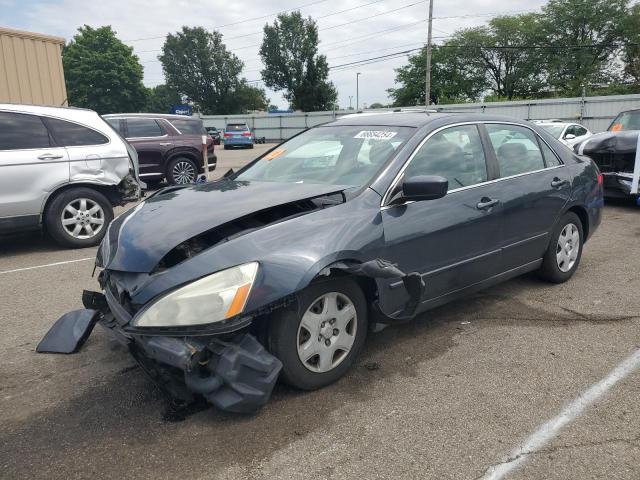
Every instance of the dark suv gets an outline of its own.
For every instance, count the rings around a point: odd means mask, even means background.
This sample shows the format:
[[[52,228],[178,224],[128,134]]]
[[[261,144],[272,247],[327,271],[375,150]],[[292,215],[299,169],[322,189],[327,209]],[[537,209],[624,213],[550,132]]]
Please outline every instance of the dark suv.
[[[159,182],[164,179],[170,184],[182,184],[193,183],[196,179],[198,174],[204,173],[202,137],[207,136],[207,151],[209,171],[215,170],[217,160],[214,151],[214,142],[207,133],[200,119],[178,115],[158,114],[106,114],[103,118],[122,134],[136,149],[139,157],[140,177],[147,183]]]

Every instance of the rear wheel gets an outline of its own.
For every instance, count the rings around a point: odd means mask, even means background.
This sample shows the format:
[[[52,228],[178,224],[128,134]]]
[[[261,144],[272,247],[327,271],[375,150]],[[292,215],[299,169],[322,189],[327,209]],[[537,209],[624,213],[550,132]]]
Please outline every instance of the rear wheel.
[[[367,312],[366,301],[361,289],[354,281],[343,277],[312,284],[298,295],[299,309],[287,309],[275,314],[270,323],[269,342],[271,352],[283,362],[282,378],[285,382],[295,387],[307,390],[317,389],[333,383],[340,378],[349,370],[365,341],[367,330]]]
[[[581,258],[583,243],[583,227],[581,221],[577,215],[572,212],[567,212],[560,220],[554,231],[548,248],[543,258],[543,263],[538,272],[540,277],[545,280],[554,283],[563,283],[570,279],[578,268]]]
[[[93,246],[99,244],[106,232],[107,226],[113,219],[113,208],[109,201],[101,192],[88,188],[71,188],[57,195],[49,204],[45,212],[44,220],[48,233],[55,241],[64,246],[78,248]]]
[[[179,157],[170,161],[167,170],[166,178],[168,183],[174,185],[181,185],[194,183],[197,177],[197,167],[194,161],[185,157]]]

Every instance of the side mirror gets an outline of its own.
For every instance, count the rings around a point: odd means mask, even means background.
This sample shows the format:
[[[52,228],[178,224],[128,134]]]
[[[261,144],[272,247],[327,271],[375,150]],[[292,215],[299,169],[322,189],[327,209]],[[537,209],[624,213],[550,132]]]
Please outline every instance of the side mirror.
[[[564,138],[566,139],[564,140],[572,140],[576,138],[577,137],[573,134],[566,134]]]
[[[441,176],[415,176],[403,181],[402,186],[402,201],[415,201],[432,200],[444,197],[447,193],[448,189],[448,180]]]

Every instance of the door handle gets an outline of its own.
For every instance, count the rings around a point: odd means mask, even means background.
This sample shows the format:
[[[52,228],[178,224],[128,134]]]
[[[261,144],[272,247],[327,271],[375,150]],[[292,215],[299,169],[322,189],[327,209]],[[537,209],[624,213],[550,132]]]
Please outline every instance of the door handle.
[[[496,199],[491,199],[487,197],[483,197],[480,202],[475,206],[479,210],[488,210],[500,203],[500,200]]]
[[[567,179],[561,179],[557,177],[555,177],[551,182],[551,186],[554,188],[559,188],[569,183]]]
[[[59,159],[63,157],[61,154],[43,154],[37,157],[37,158],[41,160],[46,160]]]
[[[173,144],[170,142],[160,142],[159,145],[162,146],[170,146]]]

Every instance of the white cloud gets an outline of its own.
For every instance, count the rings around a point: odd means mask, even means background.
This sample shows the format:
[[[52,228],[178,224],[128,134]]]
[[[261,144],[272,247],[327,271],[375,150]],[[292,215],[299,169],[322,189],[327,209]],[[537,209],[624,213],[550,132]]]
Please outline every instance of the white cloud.
[[[132,42],[133,39],[162,36],[180,29],[183,25],[202,26],[209,29],[310,3],[310,0],[243,0],[232,2],[197,0],[108,0],[101,2],[89,2],[85,0],[29,1],[27,7],[24,3],[0,0],[9,27],[19,28],[71,38],[79,26],[86,24],[93,26],[111,25],[121,39],[134,47],[145,68],[145,83],[149,86],[164,82],[161,67],[156,58],[164,38]],[[321,42],[320,51],[327,54],[330,65],[337,65],[405,50],[426,41],[426,23],[407,27],[401,27],[427,18],[427,2],[367,20],[358,20],[414,3],[420,0],[383,0],[372,5],[318,20]],[[440,19],[436,17],[505,13],[535,9],[544,4],[544,0],[512,0],[508,3],[495,0],[436,0],[434,8],[434,36],[443,36],[463,27],[483,24],[490,16]],[[393,70],[406,62],[406,56],[346,70],[331,72],[330,78],[338,88],[340,106],[347,106],[351,94],[355,106],[356,72],[360,71],[360,103],[388,102],[386,89],[392,87],[395,74]],[[245,62],[245,75],[248,80],[258,79],[261,65],[258,55],[258,46],[243,47],[260,43],[262,26],[271,18],[249,21],[219,29],[228,40],[226,45]],[[302,14],[318,17],[368,3],[373,0],[330,0],[303,8]],[[273,102],[286,106],[279,93],[268,92]],[[395,30],[358,40],[362,36],[399,27]],[[348,22],[354,23],[336,28],[326,28]],[[249,34],[240,38],[232,37]]]

